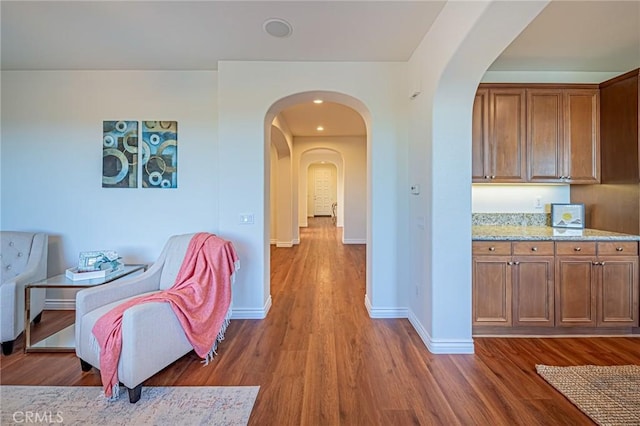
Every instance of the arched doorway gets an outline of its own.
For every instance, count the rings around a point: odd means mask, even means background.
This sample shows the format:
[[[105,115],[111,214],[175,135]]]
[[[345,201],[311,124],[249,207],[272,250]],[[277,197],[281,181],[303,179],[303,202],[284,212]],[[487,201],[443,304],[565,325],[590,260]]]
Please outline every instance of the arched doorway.
[[[362,103],[356,99],[340,93],[315,91],[291,95],[276,102],[270,108],[265,121],[265,141],[270,148],[268,161],[270,184],[264,186],[271,192],[265,201],[270,203],[264,207],[271,216],[269,220],[271,234],[268,238],[268,243],[275,244],[279,247],[288,247],[299,242],[299,228],[307,226],[307,217],[311,213],[309,205],[309,172],[311,164],[331,164],[335,171],[335,188],[333,197],[337,203],[336,225],[343,228],[342,243],[364,244],[368,242],[368,210],[367,195],[369,191],[368,164],[367,150],[369,141],[367,116],[368,112]],[[299,134],[291,128],[292,121],[285,119],[287,109],[303,103],[311,103],[315,99],[321,99],[326,102],[340,104],[343,108],[347,107],[357,115],[362,129],[361,134],[355,135],[346,134],[318,135]],[[282,242],[281,237],[284,233],[281,229],[292,230],[292,237],[290,243]],[[289,200],[285,202],[286,194],[290,194]]]

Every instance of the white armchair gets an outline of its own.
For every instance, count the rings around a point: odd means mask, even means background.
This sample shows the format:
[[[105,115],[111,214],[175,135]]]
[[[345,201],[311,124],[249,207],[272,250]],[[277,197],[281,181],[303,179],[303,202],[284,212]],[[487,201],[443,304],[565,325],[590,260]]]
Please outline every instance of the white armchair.
[[[170,305],[165,302],[150,302],[127,308],[122,318],[122,347],[117,369],[119,381],[128,389],[129,399],[132,404],[140,399],[142,384],[145,380],[183,356],[193,349]],[[138,276],[79,291],[76,296],[76,354],[80,359],[82,371],[88,371],[93,367],[100,368],[100,356],[91,337],[94,325],[99,318],[116,306],[135,297],[154,293],[172,287],[183,261],[193,234],[173,236],[169,239],[156,262],[146,271]]]
[[[1,260],[0,281],[0,338],[3,354],[8,355],[12,353],[15,340],[24,330],[25,322],[25,285],[47,278],[48,235],[41,233],[9,231],[0,231]],[[32,289],[31,294],[31,313],[34,317],[34,322],[39,323],[45,303],[45,289]]]

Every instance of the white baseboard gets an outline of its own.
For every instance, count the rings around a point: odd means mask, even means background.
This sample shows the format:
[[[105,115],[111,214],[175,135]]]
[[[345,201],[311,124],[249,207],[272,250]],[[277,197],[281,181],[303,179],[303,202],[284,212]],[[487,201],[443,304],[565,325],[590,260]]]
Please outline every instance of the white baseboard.
[[[278,242],[277,241],[276,239],[270,239],[270,245],[274,245]]]
[[[299,245],[300,243],[300,239],[298,238],[294,238],[293,240],[293,244],[295,245]]]
[[[408,319],[418,334],[429,351],[434,354],[474,354],[474,344],[473,339],[455,340],[457,339],[433,339],[418,320],[412,311],[409,311]]]
[[[291,241],[289,242],[278,242],[276,243],[276,247],[289,248],[293,246],[293,242]]]
[[[263,308],[251,308],[233,307],[231,319],[262,319],[266,318],[268,312],[272,304],[272,299],[270,295]]]
[[[46,299],[44,309],[47,310],[75,310],[75,299]]]
[[[408,309],[406,308],[389,307],[383,308],[373,308],[367,296],[365,296],[365,306],[368,312],[370,317],[375,319],[394,318],[408,318]]]
[[[366,239],[343,239],[343,244],[366,244]]]

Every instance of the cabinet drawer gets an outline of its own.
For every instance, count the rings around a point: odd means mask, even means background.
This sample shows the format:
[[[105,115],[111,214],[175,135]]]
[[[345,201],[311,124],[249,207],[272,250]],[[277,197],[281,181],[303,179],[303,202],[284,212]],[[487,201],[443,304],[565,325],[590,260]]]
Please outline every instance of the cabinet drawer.
[[[587,255],[596,256],[596,242],[576,241],[569,242],[555,242],[556,252],[557,255]]]
[[[473,255],[511,255],[511,242],[503,241],[474,241],[472,244]]]
[[[533,255],[554,256],[554,243],[549,241],[521,241],[519,242],[514,242],[512,246],[513,250],[513,255],[517,255],[521,256],[528,255]]]
[[[598,242],[598,255],[619,255],[634,256],[638,255],[638,243],[629,241],[622,242],[618,241],[613,241],[609,242]]]

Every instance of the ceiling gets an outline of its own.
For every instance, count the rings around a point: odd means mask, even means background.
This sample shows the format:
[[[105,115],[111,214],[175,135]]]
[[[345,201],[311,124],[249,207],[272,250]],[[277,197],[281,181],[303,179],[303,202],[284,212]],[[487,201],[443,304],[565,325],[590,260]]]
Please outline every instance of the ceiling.
[[[1,70],[135,69],[172,70],[215,70],[220,60],[327,61],[407,61],[444,6],[445,1],[329,1],[240,1],[190,0],[120,1],[54,1],[1,0],[0,4]],[[608,71],[623,72],[640,66],[640,0],[620,1],[575,1],[553,0],[489,68],[495,71]],[[354,111],[337,104],[295,106],[283,113],[294,135],[317,135],[316,126],[325,125],[324,135],[351,135],[365,132],[362,120]],[[270,18],[283,18],[293,26],[292,36],[276,39],[263,31],[263,23]]]
[[[556,0],[551,2],[503,52],[491,66],[489,70],[502,71],[565,71],[624,72],[640,67],[640,0],[614,1],[576,1]]]
[[[425,34],[444,5],[442,1],[190,1],[20,1],[2,0],[1,5],[2,69],[138,69],[215,70],[219,60],[330,61],[406,61]],[[293,34],[286,38],[275,38],[263,32],[263,23],[270,18],[281,18],[293,25]]]
[[[351,108],[338,103],[328,102],[325,101],[321,104],[315,104],[311,102],[295,105],[286,109],[281,112],[281,118],[283,118],[292,134],[296,136],[366,136],[366,131],[365,124],[361,115]],[[317,126],[323,126],[323,131],[317,130]]]

